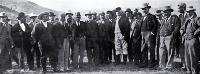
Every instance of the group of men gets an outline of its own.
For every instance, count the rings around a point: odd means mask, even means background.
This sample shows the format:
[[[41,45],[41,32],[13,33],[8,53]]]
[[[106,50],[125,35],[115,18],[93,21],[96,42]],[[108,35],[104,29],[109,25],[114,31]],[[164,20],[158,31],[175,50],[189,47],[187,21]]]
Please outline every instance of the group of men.
[[[17,17],[18,21],[15,25],[11,26],[8,22],[8,18],[5,13],[2,12],[0,16],[0,57],[2,61],[0,63],[0,67],[2,71],[11,68],[11,61],[15,61],[21,69],[24,69],[24,57],[27,56],[27,63],[30,70],[35,70],[34,61],[34,53],[37,57],[37,68],[43,67],[42,68],[45,73],[46,71],[47,62],[49,62],[54,72],[61,71],[67,71],[71,69],[83,68],[84,66],[83,62],[85,49],[87,53],[88,64],[92,66],[96,66],[110,64],[114,59],[115,65],[124,64],[128,62],[132,62],[139,67],[144,67],[153,68],[157,65],[159,65],[159,69],[165,70],[169,70],[173,68],[173,61],[175,56],[181,57],[181,61],[183,66],[187,71],[189,73],[198,74],[199,70],[198,66],[199,54],[198,55],[199,50],[200,18],[196,15],[195,11],[196,9],[192,6],[186,7],[186,3],[180,3],[178,6],[180,14],[179,16],[170,14],[174,11],[170,6],[165,6],[163,10],[157,10],[155,15],[150,13],[149,11],[151,7],[148,3],[144,3],[141,8],[144,14],[143,16],[136,8],[134,12],[128,7],[124,13],[120,7],[119,7],[112,11],[103,12],[98,14],[90,12],[86,13],[87,21],[81,21],[81,13],[79,12],[75,13],[69,12],[60,15],[60,20],[54,18],[56,15],[52,12],[46,12],[42,13],[38,16],[31,14],[29,18],[30,18],[30,22],[26,24],[26,16],[24,12],[19,13]],[[40,21],[36,23],[36,18]]]

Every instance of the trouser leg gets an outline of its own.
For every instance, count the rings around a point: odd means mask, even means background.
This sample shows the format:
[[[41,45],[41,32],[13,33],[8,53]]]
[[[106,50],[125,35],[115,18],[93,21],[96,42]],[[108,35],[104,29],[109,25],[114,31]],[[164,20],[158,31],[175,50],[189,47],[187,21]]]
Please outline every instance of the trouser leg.
[[[160,61],[159,62],[159,67],[161,68],[165,68],[166,64],[165,62],[166,62],[167,51],[164,37],[160,37],[160,41],[159,54]]]
[[[73,61],[73,65],[75,68],[78,67],[78,59],[80,47],[80,40],[79,42],[78,38],[74,44],[74,49],[72,53],[73,53],[73,60],[72,63]]]
[[[80,56],[79,63],[81,66],[83,64],[84,52],[86,49],[86,45],[85,38],[81,38],[80,43],[80,48],[79,52]]]
[[[69,44],[69,40],[70,39],[66,38],[65,37],[63,45],[64,51],[64,68],[65,70],[69,69],[69,68],[70,60],[69,62],[70,55],[70,51]]]

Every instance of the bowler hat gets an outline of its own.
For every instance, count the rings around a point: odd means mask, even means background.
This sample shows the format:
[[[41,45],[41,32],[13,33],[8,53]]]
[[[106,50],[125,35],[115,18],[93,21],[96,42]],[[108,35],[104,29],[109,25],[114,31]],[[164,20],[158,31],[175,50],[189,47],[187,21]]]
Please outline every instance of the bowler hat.
[[[26,17],[25,13],[21,12],[19,13],[17,18],[19,19],[20,18],[26,18]]]
[[[168,11],[173,12],[174,10],[170,7],[172,6],[165,6],[163,12]]]
[[[75,13],[75,16],[81,16],[80,12],[76,12],[78,13]]]
[[[189,6],[186,10],[187,12],[192,11],[196,11],[196,10],[193,6]]]
[[[125,12],[128,12],[132,14],[133,13],[130,8],[127,8]]]
[[[121,7],[118,7],[117,6],[116,11],[120,11],[121,9]]]

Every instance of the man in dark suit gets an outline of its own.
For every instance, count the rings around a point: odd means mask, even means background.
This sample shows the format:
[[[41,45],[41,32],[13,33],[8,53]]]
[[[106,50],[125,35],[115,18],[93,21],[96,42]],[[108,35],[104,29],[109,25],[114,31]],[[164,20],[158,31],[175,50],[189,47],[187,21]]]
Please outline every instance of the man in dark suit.
[[[183,42],[182,42],[184,38],[184,36],[182,35],[180,36],[179,37],[180,40],[179,41],[180,45],[178,50],[176,51],[176,55],[179,55],[180,56],[183,67],[182,68],[184,71],[186,69],[185,64],[184,56],[185,58],[184,53],[185,55],[184,44]],[[181,24],[181,26],[182,28],[185,22],[188,17],[187,18],[186,7],[186,3],[179,3],[178,6],[178,12],[180,13],[179,17]],[[180,32],[182,34],[183,34],[181,29]]]
[[[34,57],[34,52],[36,55],[36,63],[38,64],[36,64],[38,69],[39,67],[40,69],[40,61],[41,53],[39,48],[38,43],[39,42],[37,38],[36,41],[33,45],[32,52]],[[29,23],[28,24],[31,29],[31,32],[33,30],[37,23],[36,21],[37,15],[32,13],[28,16],[31,16],[29,18],[31,19]]]
[[[49,13],[47,12],[45,12],[41,14],[38,17],[41,21],[37,24],[35,28],[32,32],[32,33],[34,40],[37,39],[38,39],[42,47],[42,56],[41,60],[43,71],[45,72],[47,71],[46,66],[47,57],[51,58],[50,59],[50,63],[53,68],[53,71],[56,72],[57,70],[57,54],[58,50],[56,50],[55,43],[55,41],[52,34],[52,30],[53,26],[52,24],[48,22],[49,18]]]
[[[111,63],[112,61],[112,55],[115,59],[115,52],[114,39],[114,15],[113,11],[107,11],[106,14],[106,19],[108,22],[109,27],[110,25],[109,34],[110,39],[108,43],[109,44],[108,53],[108,58],[109,60],[107,61]]]
[[[0,15],[0,61],[1,59],[0,64],[0,73],[1,73],[7,70],[7,69],[11,69],[12,66],[11,63],[10,55],[11,49],[13,46],[13,41],[11,35],[11,25],[9,24],[8,23],[7,19],[9,18],[7,17],[5,12],[1,12]]]
[[[85,32],[86,28],[85,30],[86,23],[82,21],[81,22],[81,17],[80,12],[77,12],[75,15],[76,18],[75,19],[76,26],[75,24],[76,28],[75,26],[75,34],[74,38],[75,36],[74,41],[75,39],[74,44],[74,49],[72,53],[73,53],[73,66],[75,69],[78,68],[78,65],[81,69],[83,66],[84,51],[86,50],[85,34],[86,30]],[[80,55],[80,58],[77,57]]]
[[[111,39],[110,38],[109,34],[111,27],[109,21],[105,19],[105,13],[103,12],[99,14],[100,18],[101,19],[97,21],[99,30],[99,34],[98,32],[99,36],[99,41],[100,55],[103,57],[100,57],[100,63],[103,64],[108,64],[109,62],[109,54],[113,54],[109,52],[113,52],[112,51],[109,47],[110,44],[109,43]]]
[[[121,11],[117,11],[116,14],[117,15],[115,23],[115,27],[114,31],[115,35],[115,39],[114,43],[115,42],[116,58],[116,64],[120,64],[121,62],[120,54],[121,55],[123,55],[123,64],[126,64],[127,60],[128,51],[127,53],[128,44],[130,37],[130,24],[128,18],[127,18],[123,16],[123,12],[120,10]]]
[[[156,36],[157,28],[157,24],[156,20],[157,22],[156,16],[151,14],[150,12],[149,14],[149,9],[152,7],[148,5],[150,4],[148,3],[144,3],[142,8],[140,9],[142,9],[144,14],[146,14],[142,17],[141,21],[142,20],[141,26],[142,42],[141,53],[142,51],[142,63],[140,64],[143,64],[139,67],[144,67],[148,66],[148,50],[150,54],[150,56],[149,67],[153,67],[154,66],[155,58],[155,52]]]
[[[99,53],[98,38],[98,25],[96,21],[92,19],[92,17],[93,13],[90,12],[84,15],[89,19],[86,21],[86,48],[87,52],[88,62],[89,64],[93,64],[94,62],[95,65],[99,65]]]
[[[21,56],[22,57],[18,58],[20,62],[19,62],[20,64],[20,66],[23,70],[24,66],[24,58],[26,53],[28,65],[30,70],[33,70],[34,66],[33,54],[31,52],[31,46],[32,48],[31,40],[32,42],[31,33],[31,29],[27,23],[26,22],[26,17],[24,13],[22,11],[20,14],[19,12],[17,19],[18,17],[18,22],[12,27],[11,32],[11,33],[15,46],[16,49],[15,50],[19,52]]]

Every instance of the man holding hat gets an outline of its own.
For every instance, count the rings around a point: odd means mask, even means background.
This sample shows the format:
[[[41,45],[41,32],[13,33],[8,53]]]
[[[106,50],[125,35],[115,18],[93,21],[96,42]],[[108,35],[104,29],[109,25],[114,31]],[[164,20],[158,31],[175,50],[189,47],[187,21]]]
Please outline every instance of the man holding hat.
[[[94,62],[95,65],[99,65],[99,53],[98,38],[98,23],[94,20],[92,18],[93,13],[89,12],[84,15],[88,18],[88,21],[86,21],[86,48],[87,52],[88,62],[89,64],[93,64]]]
[[[55,41],[52,34],[53,25],[49,22],[48,23],[49,19],[49,13],[47,12],[43,12],[45,13],[41,13],[38,17],[41,21],[38,23],[37,23],[35,28],[32,32],[32,36],[34,39],[34,40],[38,39],[42,47],[41,49],[43,50],[41,50],[42,54],[41,60],[43,71],[45,72],[47,71],[46,66],[47,59],[49,56],[51,67],[52,67],[54,72],[55,72],[59,71],[57,69],[57,55],[58,50],[56,50],[55,43]]]
[[[20,68],[24,69],[25,65],[24,67],[24,58],[26,54],[27,57],[27,61],[29,69],[32,70],[34,69],[34,64],[33,55],[31,51],[32,44],[31,43],[32,40],[31,35],[31,29],[27,23],[26,22],[26,17],[25,13],[21,12],[18,15],[18,21],[11,29],[11,34],[15,45],[15,49],[17,52],[18,53],[22,56],[18,58],[19,62],[18,62],[20,66]]]
[[[163,11],[164,13],[163,19],[161,23],[160,31],[159,36],[160,34],[160,40],[159,55],[160,59],[159,63],[159,67],[162,69],[166,69],[166,70],[174,68],[172,66],[172,65],[174,58],[175,48],[174,44],[175,46],[175,42],[176,38],[175,38],[179,31],[180,23],[180,22],[177,15],[171,15],[171,14],[174,10],[170,7],[172,6],[165,6]],[[166,57],[167,59],[167,64],[166,61]],[[166,56],[167,54],[167,58]]]
[[[198,65],[199,51],[200,46],[199,48],[200,42],[199,44],[199,39],[198,39],[200,35],[200,18],[198,17],[197,16],[195,11],[196,9],[192,7],[194,6],[189,6],[186,11],[187,11],[188,19],[186,19],[186,21],[182,28],[180,29],[183,30],[184,39],[185,57],[185,61],[187,72],[189,74],[199,74],[199,70],[200,70]]]
[[[87,38],[85,38],[86,28],[85,30],[86,23],[82,21],[81,20],[81,16],[80,12],[77,12],[75,15],[75,23],[76,23],[75,27],[76,25],[75,30],[75,36],[74,40],[75,38],[74,45],[74,49],[72,53],[73,53],[73,66],[74,68],[78,68],[78,65],[80,69],[81,67],[82,69],[83,65],[84,52],[86,49],[86,43],[85,39]],[[79,55],[80,57],[81,58],[78,57]]]
[[[0,73],[1,73],[6,70],[9,69],[11,69],[11,62],[10,55],[11,49],[13,46],[14,45],[13,42],[11,35],[11,25],[9,24],[8,23],[7,19],[9,18],[7,17],[5,12],[1,12],[0,15],[0,22],[1,20],[0,25],[0,32],[1,30],[0,35],[0,61],[1,59],[0,63],[1,67],[0,65]]]
[[[155,49],[156,39],[157,25],[157,21],[156,16],[150,13],[149,12],[149,11],[151,7],[150,5],[149,7],[149,3],[144,3],[142,8],[141,8],[144,14],[144,15],[141,20],[142,20],[141,27],[142,43],[141,49],[142,55],[142,61],[140,67],[144,67],[149,66],[150,68],[154,67],[155,61]],[[148,63],[148,51],[150,54],[150,60]]]

